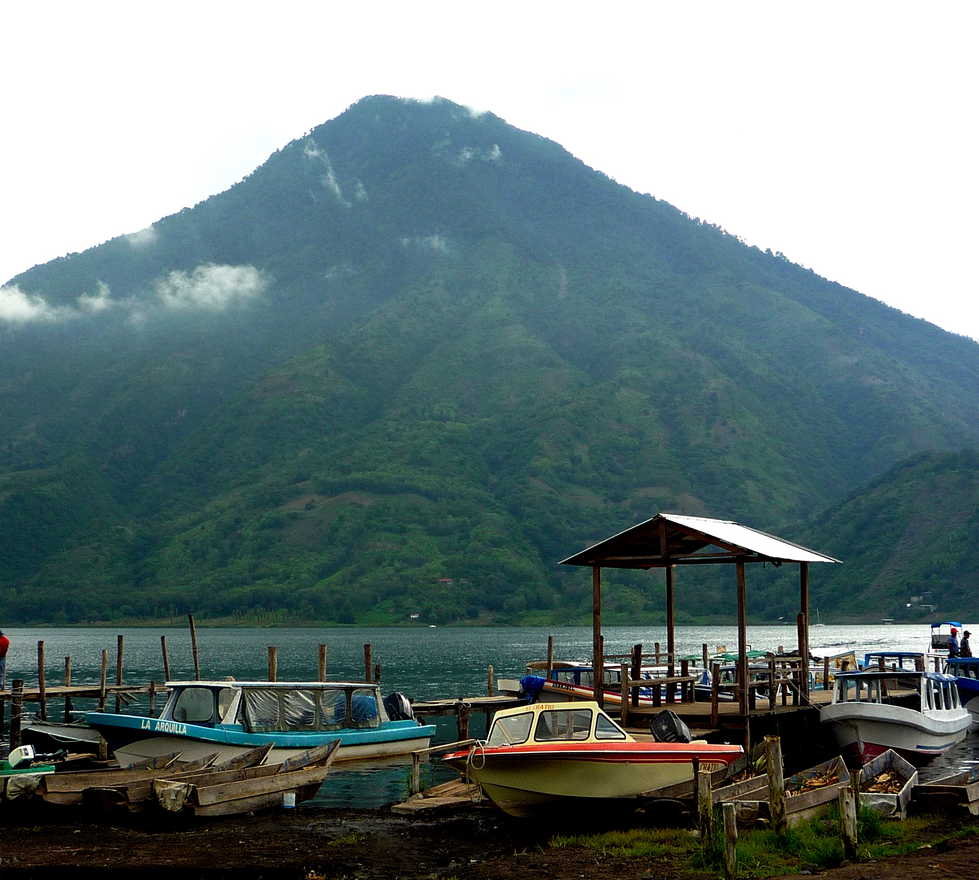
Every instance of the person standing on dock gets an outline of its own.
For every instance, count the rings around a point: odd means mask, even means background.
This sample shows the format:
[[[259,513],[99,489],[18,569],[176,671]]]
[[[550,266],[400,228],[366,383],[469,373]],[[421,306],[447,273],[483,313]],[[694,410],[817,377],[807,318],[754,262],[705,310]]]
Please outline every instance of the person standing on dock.
[[[966,630],[963,634],[960,645],[959,652],[959,656],[964,657],[972,657],[973,655],[971,650],[970,641],[971,632]]]
[[[10,642],[8,637],[0,629],[0,690],[6,690],[6,657],[9,647]]]

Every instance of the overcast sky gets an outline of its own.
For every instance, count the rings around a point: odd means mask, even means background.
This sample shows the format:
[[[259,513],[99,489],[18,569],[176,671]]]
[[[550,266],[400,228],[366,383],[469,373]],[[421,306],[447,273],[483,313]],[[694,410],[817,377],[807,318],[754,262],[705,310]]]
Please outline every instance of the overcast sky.
[[[640,192],[651,194],[839,282],[954,332],[979,339],[979,286],[975,266],[979,147],[979,2],[835,2],[573,2],[376,2],[351,4],[206,0],[46,1],[0,4],[0,120],[0,282],[37,264],[139,229],[234,184],[278,148],[370,94],[449,98],[555,140],[591,166]]]

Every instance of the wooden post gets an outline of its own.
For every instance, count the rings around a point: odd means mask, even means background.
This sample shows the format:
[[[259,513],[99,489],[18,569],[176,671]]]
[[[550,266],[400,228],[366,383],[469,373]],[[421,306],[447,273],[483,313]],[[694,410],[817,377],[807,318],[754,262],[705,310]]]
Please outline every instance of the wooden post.
[[[469,723],[471,707],[468,703],[462,702],[457,702],[456,707],[458,740],[462,740],[469,739]]]
[[[747,651],[746,596],[745,564],[742,559],[738,559],[736,563],[738,619],[738,645],[737,682],[739,708],[741,715],[748,716],[748,674]]]
[[[17,679],[12,681],[12,690],[11,713],[9,733],[9,742],[11,751],[21,745],[21,734],[23,711],[23,687],[24,683],[22,679]]]
[[[188,618],[191,638],[192,652],[195,675],[195,680],[201,680],[200,660],[197,635],[197,630],[194,618],[192,614],[188,614]]]
[[[273,682],[277,681],[277,646],[267,646],[267,659],[268,681]]]
[[[851,860],[857,859],[857,820],[856,797],[852,787],[848,786],[841,789],[839,793],[840,834],[842,840],[845,858]]]
[[[322,682],[327,680],[327,668],[328,648],[327,644],[319,644],[318,649],[318,680]]]
[[[715,833],[711,774],[710,770],[699,768],[695,777],[698,825],[702,846],[712,846]]]
[[[829,656],[823,658],[823,689],[827,691],[830,687],[830,672],[829,674],[830,663]]]
[[[779,834],[786,832],[787,826],[782,756],[780,745],[780,740],[778,736],[766,736],[765,740],[771,827]]]
[[[637,680],[641,679],[642,665],[642,643],[633,645],[631,663],[631,675],[632,679]],[[637,687],[631,690],[631,706],[639,707],[639,689]]]
[[[554,635],[549,635],[547,640],[546,657],[545,680],[551,679],[553,671],[554,649]]]
[[[802,619],[799,629],[799,655],[803,660],[803,669],[806,674],[800,684],[800,691],[803,696],[808,696],[809,691],[808,686],[809,646],[809,566],[808,562],[801,562],[800,567],[800,615]]]
[[[487,696],[492,697],[495,695],[494,668],[492,664],[489,664],[487,668]]]
[[[601,641],[601,569],[597,565],[592,568],[593,608],[593,630],[592,634],[593,674],[593,682],[594,698],[600,707],[604,706],[603,678],[604,656]]]
[[[365,681],[369,683],[373,680],[371,676],[372,670],[372,643],[365,643],[363,646]]]
[[[702,653],[703,665],[704,669],[708,669],[710,664],[709,663],[709,657],[708,644],[703,642],[702,647]]]
[[[620,667],[621,685],[621,698],[620,721],[622,727],[628,726],[630,702],[630,689],[629,685],[630,677],[630,670],[629,665],[623,662]]]
[[[70,655],[64,658],[64,687],[69,688],[72,684],[72,661]],[[64,722],[69,724],[72,708],[72,703],[70,695],[66,692],[64,703]]]
[[[45,659],[45,649],[43,640],[38,640],[37,645],[38,689],[39,707],[39,716],[42,721],[47,719],[46,686]]]
[[[735,880],[737,867],[736,848],[738,836],[736,817],[736,805],[732,803],[723,803],[722,808],[724,831],[724,851],[723,856],[725,880]]]
[[[411,756],[410,795],[415,795],[420,793],[421,789],[421,752],[417,751],[412,751]]]
[[[123,677],[124,637],[121,633],[117,637],[116,677],[116,685],[123,685]],[[118,691],[115,698],[115,712],[119,714],[121,706],[121,696]]]
[[[150,717],[155,717],[156,713],[156,687],[155,682],[151,680],[149,684],[149,698],[148,702],[149,706],[148,709]]]
[[[382,666],[380,662],[374,663],[373,672],[373,683],[380,684],[381,680]]]
[[[105,712],[107,685],[108,657],[108,651],[105,649],[101,649],[100,656],[100,670],[98,712]]]
[[[808,646],[803,649],[807,652],[804,654],[800,652],[800,660],[798,686],[798,692],[794,697],[794,704],[798,703],[799,696],[808,696],[808,672],[809,668],[808,653]],[[807,621],[805,615],[800,613],[797,618],[797,628],[798,638],[800,642],[807,642]]]
[[[667,636],[667,673],[670,678],[674,677],[676,673],[675,666],[675,602],[674,579],[674,567],[670,565],[665,567],[666,583],[666,614]],[[674,701],[676,687],[674,683],[669,683],[667,687],[667,702],[671,705]],[[661,521],[661,536],[665,534],[665,521]]]
[[[717,662],[711,665],[711,701],[710,724],[711,728],[716,728],[719,723],[719,697],[720,675],[720,666]]]
[[[22,679],[16,679],[11,681],[11,707],[9,733],[9,748],[13,750],[21,745],[21,736],[23,713],[23,691],[24,683]]]
[[[171,680],[170,673],[170,667],[167,644],[166,637],[165,635],[161,635],[161,644],[164,680],[166,682]]]
[[[656,666],[660,665],[661,661],[661,643],[657,641],[658,642],[654,642],[654,653],[655,657],[654,660]]]
[[[774,658],[770,658],[768,662],[768,668],[769,690],[768,699],[770,712],[774,712],[776,708],[776,699],[775,680],[776,676],[775,667],[775,662]]]
[[[692,682],[682,682],[680,693],[680,702],[695,702],[695,690]],[[681,677],[685,678],[689,677],[689,661],[683,658],[680,662],[680,673]]]

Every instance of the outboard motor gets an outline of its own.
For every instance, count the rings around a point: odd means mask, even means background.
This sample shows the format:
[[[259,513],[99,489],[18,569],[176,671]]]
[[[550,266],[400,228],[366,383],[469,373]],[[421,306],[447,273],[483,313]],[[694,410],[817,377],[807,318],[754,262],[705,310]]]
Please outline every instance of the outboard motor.
[[[665,710],[652,717],[648,728],[655,742],[684,743],[689,743],[692,739],[688,726],[681,720],[677,714],[669,710]]]
[[[383,699],[385,709],[390,720],[414,720],[415,717],[409,700],[402,692],[392,692]]]

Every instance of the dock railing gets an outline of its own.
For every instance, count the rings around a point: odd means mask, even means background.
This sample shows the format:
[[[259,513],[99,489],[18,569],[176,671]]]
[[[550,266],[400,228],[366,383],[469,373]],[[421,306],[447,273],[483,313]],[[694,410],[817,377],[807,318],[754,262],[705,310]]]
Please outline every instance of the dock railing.
[[[471,738],[450,743],[433,746],[410,752],[411,758],[410,795],[414,796],[421,792],[421,765],[424,760],[428,760],[433,754],[449,752],[476,744],[479,740]]]

